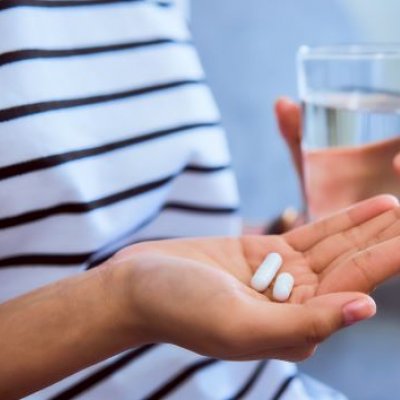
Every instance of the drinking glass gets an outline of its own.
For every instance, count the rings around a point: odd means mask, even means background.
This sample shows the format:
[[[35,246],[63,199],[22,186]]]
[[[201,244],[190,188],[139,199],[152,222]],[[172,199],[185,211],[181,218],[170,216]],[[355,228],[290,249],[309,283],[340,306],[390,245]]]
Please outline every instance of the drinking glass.
[[[303,168],[303,182],[308,218],[313,219],[323,217],[351,204],[380,193],[390,193],[400,198],[400,45],[364,45],[359,46],[301,47],[298,53],[298,76],[299,90],[303,111],[303,132],[302,147],[304,163]]]

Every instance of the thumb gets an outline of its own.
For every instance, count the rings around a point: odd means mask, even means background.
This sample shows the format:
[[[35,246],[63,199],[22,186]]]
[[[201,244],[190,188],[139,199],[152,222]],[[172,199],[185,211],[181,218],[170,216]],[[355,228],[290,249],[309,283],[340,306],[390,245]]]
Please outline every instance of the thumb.
[[[376,312],[376,305],[372,298],[362,293],[348,292],[344,293],[337,293],[324,295],[312,298],[303,304],[274,303],[260,304],[264,311],[258,310],[258,315],[270,315],[264,320],[256,319],[264,326],[257,330],[253,328],[252,333],[260,332],[259,337],[252,337],[253,342],[264,341],[265,346],[266,331],[268,332],[269,344],[275,347],[290,347],[315,345],[327,338],[335,332],[344,327],[369,318],[373,316]]]
[[[400,153],[398,153],[393,160],[393,167],[396,173],[400,176]]]
[[[299,177],[302,178],[302,164],[301,141],[301,111],[299,106],[291,100],[287,98],[279,98],[275,104],[275,112],[278,124],[281,134],[285,141],[289,149]]]
[[[372,298],[362,293],[347,292],[345,293],[336,293],[315,297],[311,299],[304,304],[304,318],[307,322],[302,328],[300,335],[305,343],[318,343],[324,340],[337,331],[342,328],[370,318],[376,314],[376,304]],[[302,325],[299,320],[298,325]],[[299,317],[301,318],[301,312]]]
[[[301,139],[301,112],[299,106],[294,102],[290,99],[285,97],[281,97],[276,101],[275,106],[275,111],[280,131],[283,137],[288,144],[296,145],[300,143]]]

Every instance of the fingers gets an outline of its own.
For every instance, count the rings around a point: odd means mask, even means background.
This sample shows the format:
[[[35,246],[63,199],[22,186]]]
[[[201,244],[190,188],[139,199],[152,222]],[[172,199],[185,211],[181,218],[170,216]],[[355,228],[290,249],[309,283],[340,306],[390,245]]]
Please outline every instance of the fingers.
[[[247,351],[243,355],[269,352],[276,355],[277,349],[283,349],[315,346],[341,328],[371,317],[376,313],[376,306],[372,299],[364,294],[348,292],[331,294],[316,297],[301,305],[269,303],[257,300],[257,304],[249,304],[246,313],[246,317],[241,319],[239,331],[243,341],[238,341],[243,347],[247,347]],[[287,359],[288,354],[284,354]]]
[[[308,254],[309,261],[314,271],[318,273],[324,270],[328,272],[337,265],[338,262],[348,257],[352,254],[384,241],[388,240],[400,235],[400,208],[397,207],[348,230],[344,230],[321,241],[317,245],[312,248]]]
[[[285,234],[285,238],[292,247],[299,251],[304,251],[308,250],[322,240],[331,236],[350,229],[363,223],[381,214],[398,206],[398,201],[394,196],[388,195],[380,195],[361,202],[345,210],[339,212],[329,217],[296,229]]]
[[[318,292],[322,294],[327,292],[338,291],[355,290],[367,293],[371,291],[379,284],[399,273],[400,269],[400,237],[396,237],[392,239],[376,245],[357,253],[347,260],[346,260],[331,272],[327,278],[322,281]]]
[[[299,106],[288,98],[279,98],[275,105],[275,112],[280,131],[289,149],[297,171],[301,179],[303,175],[302,170],[301,136],[301,111]]]

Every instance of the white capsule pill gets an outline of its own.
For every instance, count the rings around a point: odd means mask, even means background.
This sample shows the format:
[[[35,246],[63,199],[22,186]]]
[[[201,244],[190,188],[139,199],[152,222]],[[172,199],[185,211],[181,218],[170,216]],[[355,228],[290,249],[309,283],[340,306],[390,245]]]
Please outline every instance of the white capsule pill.
[[[283,302],[289,299],[290,296],[294,285],[294,280],[293,276],[289,273],[282,273],[280,274],[279,274],[274,285],[273,290],[273,299],[280,302]]]
[[[277,253],[270,253],[259,267],[253,276],[251,282],[251,287],[257,291],[261,292],[265,291],[274,279],[282,264],[282,257]]]

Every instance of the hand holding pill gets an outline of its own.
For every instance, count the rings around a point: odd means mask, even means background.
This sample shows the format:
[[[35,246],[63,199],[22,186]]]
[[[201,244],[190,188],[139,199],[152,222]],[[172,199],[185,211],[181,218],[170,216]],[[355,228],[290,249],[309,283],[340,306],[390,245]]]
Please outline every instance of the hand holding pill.
[[[119,292],[132,294],[131,307],[140,318],[137,324],[145,334],[144,342],[169,342],[210,356],[239,360],[265,358],[296,360],[307,358],[315,350],[315,346],[340,328],[371,317],[376,312],[373,300],[366,294],[380,283],[397,274],[400,270],[400,213],[397,200],[390,196],[379,196],[328,218],[299,228],[281,236],[245,236],[237,238],[213,238],[157,241],[138,244],[123,250],[110,261],[123,274],[122,285],[129,283],[131,288]]]

